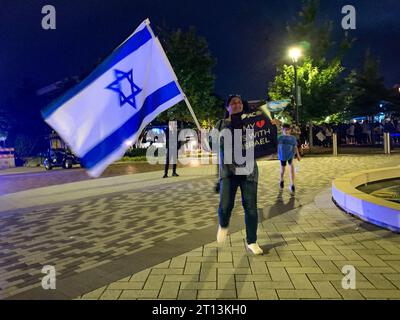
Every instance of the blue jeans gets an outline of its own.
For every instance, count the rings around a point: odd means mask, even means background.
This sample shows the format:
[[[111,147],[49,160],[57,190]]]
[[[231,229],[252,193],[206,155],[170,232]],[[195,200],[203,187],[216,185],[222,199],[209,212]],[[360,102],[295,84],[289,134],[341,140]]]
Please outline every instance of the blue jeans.
[[[246,179],[246,176],[231,176],[220,179],[220,203],[218,211],[219,223],[222,228],[228,228],[229,223],[234,204],[236,193],[239,186],[242,194],[242,204],[245,212],[246,238],[248,244],[255,243],[257,239],[258,212],[257,211],[257,187],[258,185],[256,181],[250,181]]]

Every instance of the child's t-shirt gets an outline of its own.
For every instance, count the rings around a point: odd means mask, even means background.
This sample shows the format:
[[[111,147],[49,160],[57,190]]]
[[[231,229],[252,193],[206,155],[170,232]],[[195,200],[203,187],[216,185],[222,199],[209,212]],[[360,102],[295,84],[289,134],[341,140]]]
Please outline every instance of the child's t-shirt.
[[[281,135],[278,139],[278,159],[282,161],[287,161],[293,159],[295,154],[295,146],[297,145],[297,141],[295,137],[290,135]]]

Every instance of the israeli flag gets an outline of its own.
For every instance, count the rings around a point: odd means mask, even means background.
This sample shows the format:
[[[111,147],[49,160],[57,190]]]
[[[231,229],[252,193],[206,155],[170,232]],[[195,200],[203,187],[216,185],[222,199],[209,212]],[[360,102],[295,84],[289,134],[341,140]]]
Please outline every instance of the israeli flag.
[[[148,19],[141,24],[127,40],[123,43],[83,81],[41,112],[45,120],[60,136],[70,147],[73,152],[81,159],[90,176],[98,178],[108,165],[122,157],[128,147],[135,143],[142,130],[158,115],[184,99],[184,95],[179,85],[175,74],[158,39],[154,36]]]
[[[284,110],[289,104],[290,106],[291,100],[287,99],[285,99],[283,100],[271,101],[267,103],[267,108],[272,112],[276,112]]]

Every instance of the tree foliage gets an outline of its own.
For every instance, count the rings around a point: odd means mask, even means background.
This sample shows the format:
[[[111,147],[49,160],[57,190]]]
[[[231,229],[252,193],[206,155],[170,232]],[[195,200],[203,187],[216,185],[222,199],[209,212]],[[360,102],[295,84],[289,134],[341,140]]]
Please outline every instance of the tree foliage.
[[[165,51],[177,76],[179,82],[202,126],[207,127],[214,123],[221,116],[220,99],[214,95],[214,90],[215,78],[213,71],[216,61],[211,54],[206,39],[198,36],[194,28],[192,27],[185,31],[179,29],[172,31],[165,28],[159,30],[159,36]],[[193,122],[193,118],[184,102],[182,102],[169,109],[159,116],[158,120],[162,121],[175,120]]]
[[[301,88],[302,104],[304,107],[299,107],[300,119],[305,120],[313,120],[317,121],[330,115],[338,112],[343,109],[342,100],[340,94],[343,84],[340,76],[344,69],[339,61],[333,61],[327,66],[323,68],[316,66],[311,58],[308,56],[298,68],[298,84]],[[294,79],[294,67],[289,65],[284,65],[276,77],[274,82],[270,85],[269,94],[273,100],[277,100],[282,99],[291,95],[293,91]]]
[[[348,79],[351,102],[350,104],[349,113],[353,116],[376,115],[379,111],[379,103],[388,95],[384,84],[384,80],[380,72],[379,62],[371,53],[369,49],[366,51],[364,63],[362,70],[358,73],[354,71],[349,75]]]
[[[0,109],[0,142],[2,142],[6,140],[8,136],[8,133],[10,128],[9,124],[7,120],[6,114],[4,110]]]
[[[29,137],[37,141],[38,140],[46,135],[49,131],[49,127],[43,120],[40,111],[45,105],[45,103],[36,93],[37,88],[31,79],[24,79],[22,86],[16,89],[14,96],[6,101],[1,108],[3,111],[4,125],[3,130],[7,132],[7,144],[13,146],[15,145],[19,136]]]

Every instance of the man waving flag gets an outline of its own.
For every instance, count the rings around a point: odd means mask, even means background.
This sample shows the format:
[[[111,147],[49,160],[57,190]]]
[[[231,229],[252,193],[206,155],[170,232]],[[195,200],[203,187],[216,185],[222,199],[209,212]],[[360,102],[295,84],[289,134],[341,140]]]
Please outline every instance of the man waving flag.
[[[91,177],[99,177],[108,165],[122,157],[128,147],[136,141],[141,132],[156,116],[185,98],[172,68],[159,41],[154,35],[151,29],[149,20],[145,20],[124,43],[123,43],[84,80],[41,112],[45,120],[61,137],[81,160]]]

